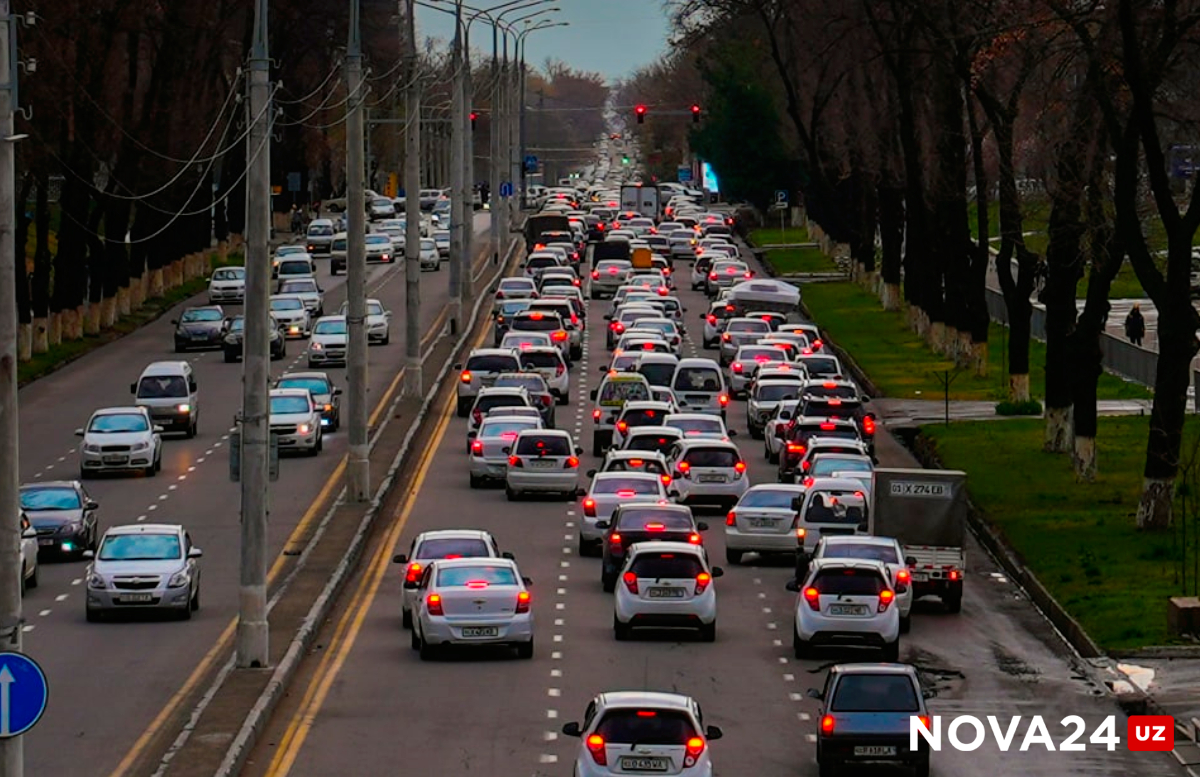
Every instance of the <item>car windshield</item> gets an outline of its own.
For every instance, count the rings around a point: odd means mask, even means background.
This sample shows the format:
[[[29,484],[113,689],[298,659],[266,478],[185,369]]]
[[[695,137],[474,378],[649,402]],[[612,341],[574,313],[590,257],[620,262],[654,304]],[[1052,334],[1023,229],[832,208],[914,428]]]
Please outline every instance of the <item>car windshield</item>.
[[[244,318],[239,316],[239,317],[232,319],[230,325],[230,331],[235,332],[243,331],[245,322]]]
[[[76,510],[82,507],[79,495],[73,488],[55,487],[36,488],[22,489],[20,493],[20,505],[23,510],[34,511],[59,510]]]
[[[549,334],[538,332],[518,332],[506,334],[501,343],[501,348],[520,349],[531,347],[551,346],[551,339]]]
[[[270,309],[276,311],[300,310],[304,307],[303,302],[298,299],[275,299],[270,301]]]
[[[312,271],[312,267],[307,260],[299,260],[295,261],[284,261],[280,263],[279,274],[284,275],[310,275]]]
[[[318,378],[282,378],[278,384],[277,388],[300,389],[308,389],[314,396],[331,394],[331,389],[328,383],[324,379]]]
[[[381,198],[372,201],[372,206],[378,208],[394,208],[394,203],[390,200]]]
[[[528,308],[531,303],[529,299],[510,302],[506,302],[500,305],[498,312],[499,317],[510,317]],[[508,293],[514,293],[511,289]]]
[[[423,541],[419,546],[414,554],[414,559],[427,560],[467,557],[491,557],[486,540],[474,538],[435,538]]]
[[[438,569],[437,587],[454,587],[485,588],[492,585],[515,586],[519,584],[516,576],[511,568],[492,566],[473,566],[469,567],[456,566],[446,569]]]
[[[568,456],[572,454],[570,443],[567,438],[560,436],[527,435],[520,437],[515,453],[519,455],[534,456]]]
[[[800,496],[796,492],[782,489],[752,489],[745,494],[736,507],[759,508],[774,508],[791,509],[792,502],[795,497]]]
[[[849,558],[881,561],[887,564],[897,564],[901,562],[895,547],[891,545],[883,545],[875,543],[868,544],[860,543],[839,543],[827,545],[822,552],[822,557],[837,558]]]
[[[640,478],[599,478],[592,484],[592,492],[599,494],[618,494],[629,491],[629,495],[659,495],[659,481]]]
[[[367,311],[368,315],[383,315],[385,311],[381,303],[374,301],[368,301],[367,306]]]
[[[307,413],[311,411],[311,406],[309,402],[305,397],[296,395],[291,395],[287,396],[275,396],[270,398],[270,414],[286,414]]]
[[[629,569],[639,578],[662,579],[694,579],[704,571],[703,566],[697,556],[692,554],[658,553],[638,554]]]
[[[332,225],[324,224],[311,225],[308,231],[308,237],[328,237],[333,235],[334,233]]]
[[[693,419],[686,418],[680,419],[668,419],[668,425],[681,430],[687,436],[697,436],[703,434],[724,434],[723,423],[718,419],[697,418]]]
[[[616,524],[616,528],[626,531],[656,530],[651,527],[662,527],[657,530],[670,531],[692,531],[695,527],[690,514],[678,510],[656,509],[651,507],[629,510],[622,510],[619,514]]]
[[[522,396],[507,394],[502,394],[498,395],[483,395],[477,398],[474,409],[484,415],[492,409],[502,407],[526,407],[527,405]]]
[[[799,389],[798,385],[794,384],[770,384],[757,386],[755,390],[755,398],[759,401],[779,401],[787,399],[795,399]]]
[[[220,322],[223,318],[221,311],[213,309],[198,309],[186,311],[180,319],[181,323],[208,322]]]
[[[166,375],[142,377],[138,387],[137,398],[151,399],[162,398],[179,398],[187,396],[187,384],[183,377],[178,375]]]
[[[836,358],[814,357],[805,357],[802,362],[809,374],[821,376],[829,375],[831,376],[839,374],[840,370]]]
[[[673,383],[673,388],[678,391],[692,391],[717,392],[721,390],[722,381],[719,369],[708,367],[689,367],[677,369]]]
[[[212,279],[216,281],[223,281],[244,280],[245,276],[245,272],[243,268],[223,268],[216,270],[213,274]]]
[[[652,458],[628,458],[626,459],[616,459],[610,462],[604,471],[611,472],[645,472],[659,475],[667,473],[664,466],[659,460]]]
[[[916,713],[920,711],[918,698],[912,681],[907,675],[883,674],[856,674],[843,675],[836,685],[829,709],[833,712],[883,712]]]
[[[103,561],[143,561],[180,559],[182,555],[182,547],[179,537],[174,534],[119,534],[105,537],[97,557]]]
[[[642,401],[651,399],[647,384],[640,380],[612,380],[606,381],[598,396],[598,402],[603,403],[623,403],[629,401]]]
[[[149,430],[150,426],[144,415],[133,413],[126,414],[108,414],[96,416],[91,422],[88,431],[94,433],[123,433],[144,432]]]
[[[432,250],[436,250],[436,244],[434,240],[430,239],[422,239],[420,243],[421,250],[429,251]]]
[[[702,448],[688,451],[683,459],[692,467],[701,467],[730,468],[735,466],[739,460],[739,456],[736,451],[723,448]]]
[[[812,476],[827,475],[834,472],[863,472],[870,473],[873,469],[873,464],[869,459],[854,457],[838,457],[816,456],[808,473]]]
[[[520,432],[538,427],[538,422],[531,419],[526,421],[509,420],[501,421],[485,421],[481,426],[477,435],[477,439],[500,438],[515,439]]]
[[[863,497],[848,493],[845,494],[822,491],[810,493],[804,509],[804,520],[808,522],[827,523],[857,524],[866,520]]]
[[[343,320],[338,320],[334,321],[325,321],[319,322],[313,330],[314,334],[320,335],[343,334],[347,334],[347,323]]]
[[[876,595],[887,587],[879,572],[874,569],[835,566],[818,571],[811,584],[823,595],[832,595],[869,596]]]

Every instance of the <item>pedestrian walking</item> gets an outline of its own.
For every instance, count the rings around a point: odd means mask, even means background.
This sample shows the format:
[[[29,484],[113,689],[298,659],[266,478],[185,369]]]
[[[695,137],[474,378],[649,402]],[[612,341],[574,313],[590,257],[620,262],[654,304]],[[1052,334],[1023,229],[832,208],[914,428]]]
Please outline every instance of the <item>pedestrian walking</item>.
[[[303,220],[301,212],[295,204],[291,208],[291,219],[290,217],[291,229],[294,236],[301,232]]]
[[[1145,321],[1140,309],[1140,305],[1134,303],[1125,321],[1125,332],[1130,342],[1137,346],[1141,347],[1145,332]]]

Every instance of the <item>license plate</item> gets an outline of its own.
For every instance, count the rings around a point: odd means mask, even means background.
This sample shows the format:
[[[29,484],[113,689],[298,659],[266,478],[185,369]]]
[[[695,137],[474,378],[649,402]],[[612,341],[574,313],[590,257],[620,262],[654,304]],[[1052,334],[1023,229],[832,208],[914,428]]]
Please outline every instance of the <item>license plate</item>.
[[[461,629],[463,638],[482,637],[497,637],[499,633],[498,627],[465,627]]]
[[[916,582],[923,582],[928,581],[929,577],[927,573],[923,572],[915,572],[915,571],[911,573],[911,579]]]
[[[40,546],[51,546],[55,544],[53,538],[40,538],[38,542]]]
[[[698,482],[705,483],[722,483],[726,482],[726,477],[722,475],[702,475],[698,477]]]
[[[656,772],[666,772],[670,767],[670,761],[666,758],[639,758],[623,757],[620,762],[622,770],[627,771]]]
[[[545,469],[549,469],[555,466],[556,462],[552,461],[543,461],[535,460],[530,463],[533,468]]]
[[[752,518],[748,521],[752,528],[773,528],[777,526],[779,522],[779,519],[765,518]]]
[[[686,402],[695,404],[708,402],[708,397],[704,395],[686,395]]]
[[[671,599],[680,598],[684,598],[684,589],[680,588],[660,587],[652,587],[647,590],[647,598]]]
[[[128,458],[127,456],[117,455],[107,455],[102,458],[104,464],[122,464],[127,462]]]
[[[829,615],[843,615],[862,616],[867,615],[868,608],[864,605],[830,605],[829,610]]]
[[[140,603],[151,602],[153,598],[153,595],[148,593],[143,593],[139,594],[125,594],[121,596],[121,601],[128,603]]]
[[[856,746],[854,749],[854,755],[860,757],[871,757],[894,756],[898,753],[896,746]]]

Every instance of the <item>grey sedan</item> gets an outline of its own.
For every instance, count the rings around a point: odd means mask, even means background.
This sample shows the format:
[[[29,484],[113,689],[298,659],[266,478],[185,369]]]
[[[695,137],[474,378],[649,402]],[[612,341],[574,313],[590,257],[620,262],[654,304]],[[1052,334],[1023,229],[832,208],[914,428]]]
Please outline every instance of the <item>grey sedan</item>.
[[[151,524],[134,524],[107,529],[97,551],[85,551],[83,557],[92,560],[86,575],[87,591],[85,609],[88,622],[93,622],[113,613],[143,610],[173,613],[182,619],[190,619],[200,605],[200,549],[193,545],[190,535],[179,525]]]

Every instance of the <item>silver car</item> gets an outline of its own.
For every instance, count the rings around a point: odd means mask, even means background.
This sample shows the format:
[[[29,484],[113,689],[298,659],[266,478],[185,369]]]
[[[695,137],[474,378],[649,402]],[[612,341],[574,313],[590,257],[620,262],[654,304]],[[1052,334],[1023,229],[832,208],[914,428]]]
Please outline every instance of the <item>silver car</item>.
[[[283,295],[296,296],[300,298],[313,317],[321,317],[324,312],[323,301],[324,303],[323,290],[319,285],[315,277],[307,276],[281,280],[276,291],[276,295]]]
[[[321,417],[322,409],[314,400],[308,389],[295,388],[273,389],[269,397],[269,414],[270,434],[276,438],[280,450],[304,450],[310,455],[316,456],[322,449],[323,441]]]
[[[390,342],[390,323],[392,314],[376,299],[366,299],[366,306],[367,315],[366,322],[368,344],[375,343],[386,345]],[[339,310],[339,315],[348,316],[348,302],[343,302]]]
[[[720,358],[722,366],[732,363],[741,347],[757,344],[759,340],[769,337],[771,332],[769,323],[758,318],[739,317],[730,319],[721,334],[720,343]]]
[[[112,527],[106,531],[96,551],[85,551],[83,556],[91,560],[85,575],[87,589],[85,611],[88,622],[95,622],[114,612],[139,610],[154,610],[171,612],[183,619],[189,619],[200,606],[201,571],[198,561],[202,555],[182,526],[161,524],[136,524]]]
[[[80,479],[85,479],[98,472],[139,470],[152,478],[161,468],[162,446],[161,433],[163,428],[153,425],[149,410],[144,407],[116,407],[98,410],[93,413],[86,427],[75,430],[75,435],[84,439],[80,448]]]
[[[309,369],[325,364],[346,364],[347,354],[347,324],[344,316],[332,316],[319,319],[313,327],[307,357]]]
[[[499,416],[485,418],[473,438],[469,440],[469,484],[471,488],[481,488],[486,481],[503,481],[507,471],[508,455],[504,450],[512,446],[517,437],[522,431],[541,429],[543,425],[540,417]]]
[[[223,267],[215,270],[209,280],[208,297],[210,305],[232,302],[239,303],[244,302],[246,281],[246,272],[244,267]]]
[[[613,296],[619,288],[625,284],[632,271],[632,264],[625,260],[600,260],[593,269],[591,276],[591,283],[589,288],[590,298],[594,300],[607,296]]]
[[[269,307],[272,315],[278,323],[285,337],[302,339],[309,336],[311,328],[311,320],[310,313],[303,299],[294,295],[274,295],[270,298]]]

